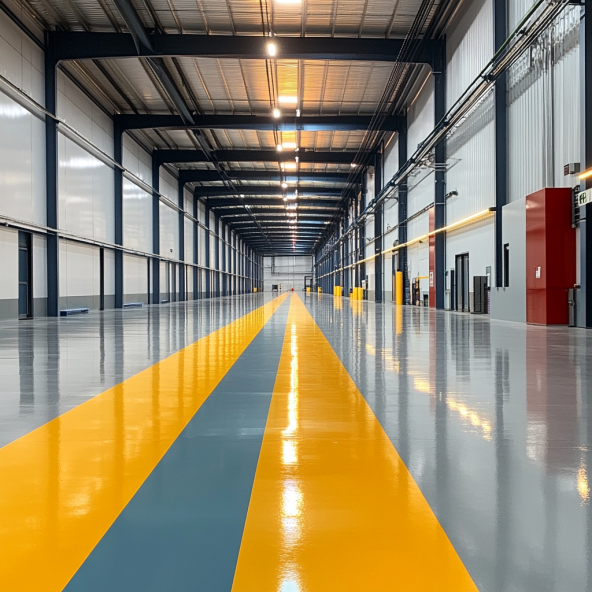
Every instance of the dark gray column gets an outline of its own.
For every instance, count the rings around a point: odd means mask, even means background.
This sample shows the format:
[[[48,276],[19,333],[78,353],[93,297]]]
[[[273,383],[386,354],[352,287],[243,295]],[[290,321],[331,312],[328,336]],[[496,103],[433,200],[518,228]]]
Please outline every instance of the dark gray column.
[[[399,186],[398,195],[398,236],[399,244],[403,244],[407,242],[408,238],[407,228],[408,208],[408,182],[406,177]],[[403,285],[403,299],[405,304],[407,304],[407,295],[409,292],[409,286],[407,274],[407,247],[403,247],[397,251],[397,257],[393,255],[392,264],[393,275],[397,271],[401,271],[403,274],[404,287]],[[402,120],[401,127],[398,138],[398,164],[400,169],[407,162],[408,156],[407,129],[407,115]],[[398,260],[398,267],[395,269],[395,261]],[[395,294],[392,298],[395,299]]]
[[[375,264],[375,302],[383,302],[383,258],[382,254],[383,248],[383,205],[381,204],[376,209],[374,217],[375,255],[376,253]],[[375,180],[374,188],[375,198],[379,194],[382,188],[382,153],[377,153],[374,158]]]
[[[178,213],[179,239],[179,258],[181,262],[185,262],[185,236],[184,193],[184,184],[179,179],[178,186],[178,206],[180,210]],[[179,301],[186,301],[185,273],[185,263],[180,263],[179,284],[178,291],[179,289]]]
[[[193,217],[195,221],[193,224],[193,263],[197,266],[199,261],[198,250],[198,239],[199,225],[197,221],[198,219],[198,199],[194,190],[193,201]],[[193,267],[193,300],[198,299],[198,277],[199,271],[198,267]]]
[[[123,169],[115,165],[114,170],[114,243],[123,247]],[[124,276],[123,265],[123,251],[117,248],[114,253],[115,289],[115,308],[123,308],[124,293],[123,280]],[[114,161],[122,167],[123,149],[123,133],[121,129],[120,120],[117,118],[114,119]]]
[[[207,269],[206,272],[206,283],[205,288],[206,298],[211,298],[211,272],[209,268],[211,267],[210,262],[210,210],[208,206],[206,200],[205,217],[206,232],[205,251],[205,265]]]
[[[215,285],[215,296],[218,297],[220,296],[220,241],[219,226],[220,222],[218,217],[219,216],[215,215],[215,234],[216,238],[215,245],[215,267],[217,275]]]
[[[46,223],[49,229],[58,229],[58,162],[57,121],[50,115],[56,115],[57,103],[57,63],[52,35],[46,35],[47,47],[45,57],[45,108],[49,114],[45,116],[46,139]],[[57,233],[48,232],[46,238],[47,294],[47,315],[56,317],[59,313],[59,243]]]
[[[580,27],[580,65],[581,69],[580,84],[581,100],[580,104],[581,114],[581,170],[587,170],[592,168],[592,25],[588,26],[587,17],[592,15],[592,0],[585,0],[582,10],[583,14]],[[577,324],[581,327],[592,327],[592,213],[588,204],[580,208],[580,279],[581,289],[577,304]],[[581,182],[581,190],[592,188],[592,177]],[[587,222],[591,223],[589,228]]]
[[[153,154],[152,163],[152,186],[153,190],[152,203],[152,216],[153,250],[154,256],[152,260],[152,303],[156,305],[160,303],[160,209],[160,197],[159,192],[160,181],[159,172],[160,166],[158,161]]]
[[[496,167],[495,171],[496,181],[496,205],[495,228],[495,280],[497,288],[503,285],[503,242],[502,209],[507,202],[507,174],[508,170],[507,157],[507,102],[506,93],[507,75],[505,70],[498,78],[495,83],[495,137]],[[507,0],[494,0],[494,39],[496,52],[500,49],[507,37]]]
[[[445,168],[446,164],[446,146],[444,138],[435,146],[435,161],[436,165],[435,180],[435,229],[443,228],[446,223],[446,208],[445,204],[446,186]],[[446,115],[446,67],[445,44],[443,41],[441,50],[437,55],[434,70],[434,88],[435,122],[437,126]],[[435,235],[435,273],[436,309],[444,309],[445,275],[445,233],[441,232]]]

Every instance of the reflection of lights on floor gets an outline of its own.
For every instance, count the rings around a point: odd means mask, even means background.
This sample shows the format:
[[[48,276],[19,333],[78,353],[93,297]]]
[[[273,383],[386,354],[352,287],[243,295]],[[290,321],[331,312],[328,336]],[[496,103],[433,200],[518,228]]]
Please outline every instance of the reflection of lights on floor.
[[[470,422],[471,425],[481,430],[483,438],[488,441],[492,439],[491,434],[492,430],[491,423],[483,418],[476,412],[467,407],[466,405],[448,396],[446,403],[449,409],[456,411],[464,422]]]
[[[294,464],[297,462],[298,458],[297,448],[295,443],[291,441],[283,441],[283,454],[282,461],[284,465]]]
[[[280,591],[278,592],[300,592],[300,588],[297,582],[293,580],[284,580],[281,585]]]
[[[303,497],[298,480],[292,477],[292,467],[298,463],[299,396],[299,388],[298,341],[295,323],[291,326],[290,345],[291,360],[290,365],[290,392],[288,393],[287,426],[282,432],[282,463],[284,467],[284,475],[281,505],[281,524],[283,539],[283,549],[284,563],[281,574],[278,592],[301,592],[298,563],[294,561],[293,553],[302,536],[302,519]]]
[[[588,481],[587,473],[585,465],[582,463],[578,471],[577,478],[577,486],[578,492],[583,502],[588,502],[590,493],[590,489]]]

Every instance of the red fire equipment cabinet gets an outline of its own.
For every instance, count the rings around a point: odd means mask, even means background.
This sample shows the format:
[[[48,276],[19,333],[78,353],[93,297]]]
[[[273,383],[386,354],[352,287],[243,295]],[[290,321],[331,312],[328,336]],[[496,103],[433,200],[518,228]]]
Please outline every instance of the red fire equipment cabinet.
[[[571,218],[571,204],[572,194],[570,188],[549,188],[541,190],[526,197],[526,317],[527,323],[543,325],[562,324],[567,325],[569,320],[568,301],[568,290],[574,287],[576,280],[576,238]]]

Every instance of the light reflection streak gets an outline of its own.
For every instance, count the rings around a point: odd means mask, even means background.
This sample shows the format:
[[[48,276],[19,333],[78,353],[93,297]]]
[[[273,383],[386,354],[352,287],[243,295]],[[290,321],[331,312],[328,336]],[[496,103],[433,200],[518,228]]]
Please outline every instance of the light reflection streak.
[[[590,489],[588,480],[586,467],[583,462],[582,462],[579,468],[577,476],[577,489],[583,503],[588,503],[590,494]]]
[[[283,431],[282,460],[284,480],[282,491],[282,518],[283,553],[284,557],[280,582],[279,592],[301,592],[299,569],[294,556],[302,535],[302,516],[303,496],[299,480],[295,476],[294,468],[298,461],[299,396],[298,357],[298,338],[296,332],[296,324],[291,324],[290,347],[291,358],[290,367],[290,391],[288,395],[288,406],[287,427]]]

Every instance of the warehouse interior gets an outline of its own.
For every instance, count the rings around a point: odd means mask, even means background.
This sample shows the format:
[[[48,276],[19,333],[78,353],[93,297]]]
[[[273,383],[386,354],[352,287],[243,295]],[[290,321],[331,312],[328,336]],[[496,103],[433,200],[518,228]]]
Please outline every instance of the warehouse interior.
[[[586,226],[592,197],[592,23],[592,0],[13,0],[0,2],[0,592],[186,592],[584,592],[592,590],[592,333],[592,232]]]

